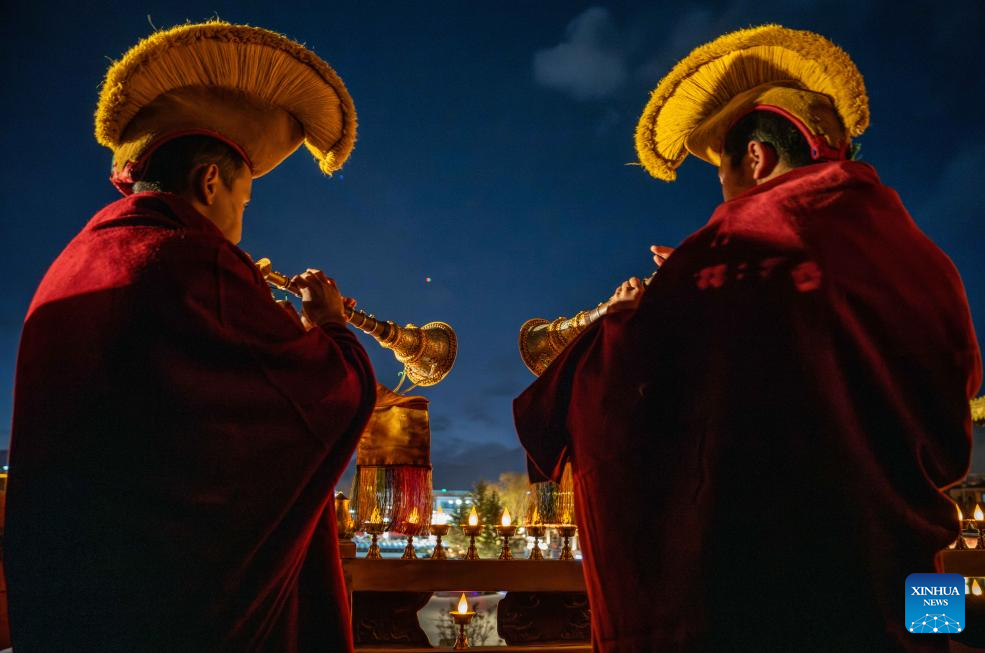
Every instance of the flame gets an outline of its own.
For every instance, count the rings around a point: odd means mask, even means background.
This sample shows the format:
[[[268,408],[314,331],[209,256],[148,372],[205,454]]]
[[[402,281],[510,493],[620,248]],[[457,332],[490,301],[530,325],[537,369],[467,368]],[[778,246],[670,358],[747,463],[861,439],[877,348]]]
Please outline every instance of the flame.
[[[475,505],[473,505],[468,519],[469,526],[477,526],[479,521],[479,520]]]
[[[382,522],[382,517],[380,511],[378,507],[374,507],[374,510],[369,521],[371,523],[376,524]]]
[[[569,525],[572,523],[571,514],[569,511],[565,511],[563,515],[562,522],[563,525]]]
[[[980,505],[976,504],[974,515],[974,520],[979,521],[985,520],[985,512],[984,514]]]
[[[458,603],[458,614],[464,614],[469,612],[469,606],[465,594],[463,592]]]
[[[959,522],[963,521],[963,514],[959,505],[956,504],[956,507],[958,516],[958,520]]]
[[[974,596],[982,596],[983,591],[976,577],[973,581],[971,591]]]
[[[439,504],[438,508],[435,514],[433,515],[432,522],[438,525],[443,525],[447,523],[447,515],[443,511],[442,506]]]
[[[417,508],[416,509],[416,505],[412,510],[412,511],[408,518],[408,522],[411,524],[417,524],[419,520],[419,516]]]
[[[502,515],[501,522],[502,526],[507,527],[511,526],[512,522],[512,519],[508,508],[504,508],[504,511]]]
[[[533,525],[539,525],[540,521],[539,511],[537,505],[535,505],[529,522]]]

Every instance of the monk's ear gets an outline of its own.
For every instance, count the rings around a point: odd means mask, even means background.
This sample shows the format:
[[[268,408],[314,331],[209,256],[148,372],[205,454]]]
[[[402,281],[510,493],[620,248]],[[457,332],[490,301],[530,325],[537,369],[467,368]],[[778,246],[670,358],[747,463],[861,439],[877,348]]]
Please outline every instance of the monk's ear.
[[[191,188],[196,199],[207,206],[211,206],[215,201],[219,184],[221,180],[219,166],[214,163],[197,166],[190,174],[191,178]]]
[[[779,157],[773,145],[760,141],[753,140],[748,142],[747,152],[752,178],[756,181],[760,181],[769,177],[775,170],[779,162]]]

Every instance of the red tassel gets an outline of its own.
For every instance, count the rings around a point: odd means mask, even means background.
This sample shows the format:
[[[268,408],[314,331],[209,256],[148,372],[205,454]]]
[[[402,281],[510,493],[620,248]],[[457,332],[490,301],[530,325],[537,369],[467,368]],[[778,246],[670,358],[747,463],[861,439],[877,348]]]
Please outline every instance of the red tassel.
[[[357,530],[362,530],[365,523],[371,520],[374,511],[378,511],[387,531],[407,536],[423,534],[429,531],[433,503],[431,467],[421,466],[401,466],[358,466],[354,483],[352,504],[356,514]]]

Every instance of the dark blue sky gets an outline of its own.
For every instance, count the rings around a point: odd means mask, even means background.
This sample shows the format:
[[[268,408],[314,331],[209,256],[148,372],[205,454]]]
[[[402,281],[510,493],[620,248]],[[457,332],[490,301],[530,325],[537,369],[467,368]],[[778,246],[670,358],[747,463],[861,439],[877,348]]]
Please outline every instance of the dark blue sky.
[[[861,140],[864,157],[901,196],[922,228],[952,257],[963,275],[980,334],[985,327],[985,225],[980,195],[985,177],[985,89],[981,45],[985,32],[985,2],[799,2],[787,0],[700,2],[420,2],[416,3],[160,2],[102,2],[98,13],[79,3],[5,3],[0,18],[3,109],[0,239],[4,246],[4,292],[0,301],[0,447],[8,441],[14,364],[21,323],[33,291],[51,260],[95,211],[118,196],[107,180],[111,154],[92,138],[92,116],[102,76],[109,64],[153,28],[206,19],[210,16],[267,27],[305,43],[335,67],[353,95],[359,117],[358,146],[341,174],[325,179],[303,149],[255,185],[241,246],[256,257],[268,256],[285,274],[320,266],[368,311],[399,322],[448,321],[460,335],[460,356],[454,372],[440,385],[422,392],[432,400],[433,457],[437,482],[450,484],[522,465],[510,417],[510,402],[532,379],[516,353],[519,324],[531,317],[569,315],[606,298],[621,279],[650,271],[649,243],[675,244],[704,223],[721,197],[715,170],[697,159],[686,162],[675,184],[658,183],[634,165],[633,130],[651,90],[667,70],[694,47],[730,30],[770,22],[821,32],[850,52],[866,79],[873,123]],[[380,380],[393,386],[399,367],[391,355],[366,339]]]

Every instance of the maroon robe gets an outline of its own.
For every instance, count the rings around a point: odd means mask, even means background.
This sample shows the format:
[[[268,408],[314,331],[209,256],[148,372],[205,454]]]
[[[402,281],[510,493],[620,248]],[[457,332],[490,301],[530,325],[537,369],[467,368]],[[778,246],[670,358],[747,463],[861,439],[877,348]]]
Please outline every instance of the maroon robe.
[[[536,471],[557,479],[565,461],[571,460],[596,650],[624,653],[693,651],[822,652],[934,651],[947,649],[947,637],[916,636],[904,631],[904,582],[909,573],[935,571],[938,551],[955,539],[958,529],[954,505],[940,491],[965,476],[971,456],[969,400],[981,382],[981,360],[962,283],[952,263],[914,224],[894,191],[882,185],[871,167],[854,161],[803,166],[719,206],[707,225],[680,245],[646,290],[638,310],[606,316],[580,336],[514,404],[517,430]]]
[[[20,653],[35,651],[345,651],[353,647],[334,522],[333,488],[351,456],[375,401],[375,379],[365,351],[345,326],[328,326],[306,332],[275,303],[249,258],[186,202],[171,194],[140,193],[111,204],[96,215],[51,266],[38,289],[25,320],[17,364],[5,554],[14,645]]]

